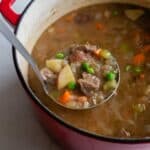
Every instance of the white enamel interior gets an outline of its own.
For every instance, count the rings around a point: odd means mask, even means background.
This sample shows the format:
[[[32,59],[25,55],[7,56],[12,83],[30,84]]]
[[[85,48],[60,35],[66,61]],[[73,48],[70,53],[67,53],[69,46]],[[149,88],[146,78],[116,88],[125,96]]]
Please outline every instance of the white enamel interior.
[[[17,36],[21,42],[22,42],[29,52],[30,54],[32,51],[32,49],[35,44],[37,40],[45,29],[59,18],[65,14],[71,11],[81,7],[99,3],[108,2],[112,2],[129,3],[138,4],[148,7],[150,7],[150,0],[35,0],[30,7],[29,7],[21,21],[17,34]],[[17,59],[19,66],[19,68],[25,81],[28,87],[27,78],[27,74],[28,66],[27,62],[23,59],[21,55],[17,53]]]

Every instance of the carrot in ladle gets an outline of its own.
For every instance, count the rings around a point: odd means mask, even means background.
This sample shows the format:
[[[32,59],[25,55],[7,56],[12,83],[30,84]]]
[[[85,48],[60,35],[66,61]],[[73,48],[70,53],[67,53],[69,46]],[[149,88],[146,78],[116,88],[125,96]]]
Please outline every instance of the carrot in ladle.
[[[94,51],[94,53],[98,58],[100,55],[101,49],[98,49]]]
[[[65,104],[69,102],[71,98],[71,94],[72,95],[70,91],[66,90],[60,98],[59,101],[60,99],[60,103]]]

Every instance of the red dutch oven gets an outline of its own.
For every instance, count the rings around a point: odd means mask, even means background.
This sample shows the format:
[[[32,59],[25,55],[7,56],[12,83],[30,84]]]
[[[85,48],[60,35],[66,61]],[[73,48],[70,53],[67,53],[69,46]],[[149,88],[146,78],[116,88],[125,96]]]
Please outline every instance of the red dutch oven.
[[[13,58],[15,67],[20,80],[25,90],[29,96],[29,98],[38,117],[43,124],[47,130],[58,142],[62,144],[63,148],[69,150],[130,150],[150,150],[150,138],[136,139],[121,139],[101,136],[95,135],[76,128],[71,125],[66,123],[52,112],[45,106],[42,103],[34,94],[30,88],[27,81],[28,69],[28,64],[20,54],[13,48]],[[28,49],[29,53],[31,53],[34,45],[42,33],[48,26],[67,13],[81,7],[87,6],[100,3],[112,2],[129,3],[139,5],[150,8],[150,0],[32,0],[34,1],[28,0],[1,0],[0,5],[0,10],[3,15],[10,22],[14,25],[16,25],[15,32],[18,38],[24,45]],[[18,10],[14,10],[21,2],[23,7],[27,6],[22,15],[21,16],[22,9]]]

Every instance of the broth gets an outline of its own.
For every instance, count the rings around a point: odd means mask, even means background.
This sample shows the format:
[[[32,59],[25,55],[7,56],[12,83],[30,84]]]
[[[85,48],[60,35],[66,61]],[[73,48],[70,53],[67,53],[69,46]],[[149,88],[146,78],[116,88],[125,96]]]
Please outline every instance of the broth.
[[[69,110],[57,105],[45,95],[31,68],[29,68],[29,83],[32,89],[37,96],[52,112],[61,117],[64,121],[69,123],[76,127],[96,134],[114,137],[134,138],[135,137],[150,137],[150,60],[150,10],[136,6],[121,4],[102,4],[79,9],[61,18],[44,32],[37,42],[33,50],[32,56],[33,56],[38,64],[39,68],[45,67],[45,61],[51,58],[59,51],[68,47],[73,44],[82,44],[91,43],[110,50],[115,57],[116,57],[121,69],[121,82],[117,93],[110,101],[91,110],[77,111]]]

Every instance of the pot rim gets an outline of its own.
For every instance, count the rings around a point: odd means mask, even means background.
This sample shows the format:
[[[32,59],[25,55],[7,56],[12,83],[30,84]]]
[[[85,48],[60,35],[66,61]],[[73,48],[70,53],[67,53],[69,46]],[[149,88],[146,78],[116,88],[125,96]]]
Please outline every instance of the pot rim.
[[[24,89],[29,96],[35,104],[37,104],[40,108],[41,109],[50,117],[51,117],[56,121],[65,127],[72,130],[73,131],[82,135],[87,136],[94,139],[100,140],[106,142],[125,144],[135,144],[150,143],[150,138],[120,138],[108,137],[101,135],[97,135],[81,129],[79,129],[70,124],[66,122],[62,119],[57,117],[54,113],[47,109],[45,105],[41,103],[40,104],[40,99],[38,99],[34,93],[30,91],[30,90],[27,86],[23,76],[19,68],[18,62],[17,59],[16,51],[14,47],[12,45],[12,56],[15,69],[19,79]],[[20,24],[24,17],[27,11],[31,5],[34,1],[35,0],[32,0],[23,12],[17,25],[14,31],[14,32],[17,36],[17,33],[20,27]]]

